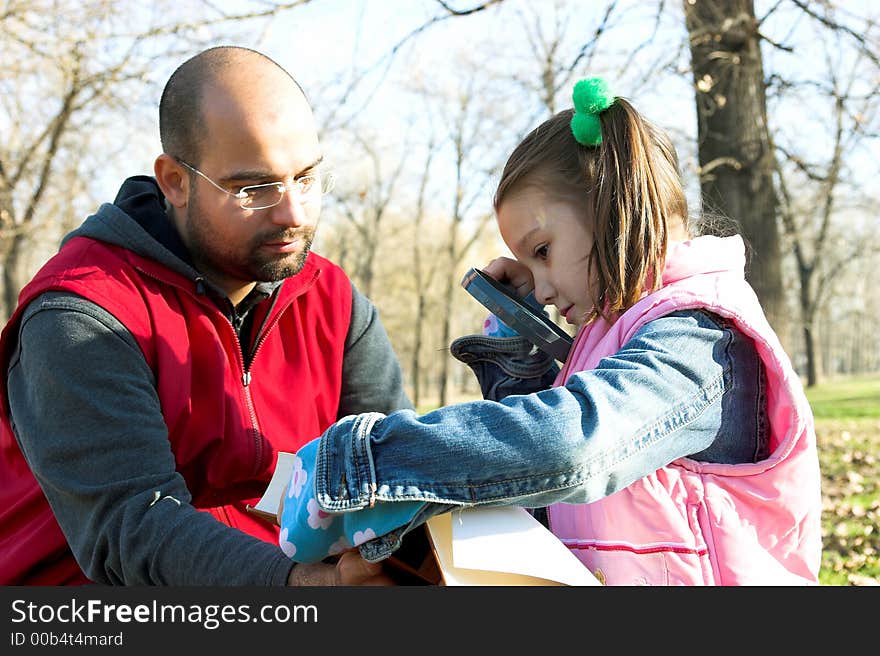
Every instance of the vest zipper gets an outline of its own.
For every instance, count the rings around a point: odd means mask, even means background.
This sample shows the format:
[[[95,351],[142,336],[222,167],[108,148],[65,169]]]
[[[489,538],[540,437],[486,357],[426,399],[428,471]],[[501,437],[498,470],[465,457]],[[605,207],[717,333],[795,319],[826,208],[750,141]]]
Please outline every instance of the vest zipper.
[[[252,374],[245,364],[243,348],[232,321],[221,311],[220,313],[224,318],[232,331],[237,348],[237,359],[243,373],[241,379],[248,413],[253,431],[253,437],[255,449],[255,458],[251,476],[255,476],[261,468],[263,457],[263,449],[260,437],[261,433],[250,390],[250,385],[252,381]],[[270,325],[266,326],[264,321],[263,330],[258,336],[251,358],[252,364],[260,346],[263,342],[266,335],[279,320],[283,310],[275,316]],[[206,291],[203,276],[198,276],[195,281],[196,285],[196,295],[204,295]],[[142,274],[163,284],[173,284],[153,274],[144,270],[140,267],[136,267]],[[277,296],[268,310],[266,317],[270,315],[277,300]]]
[[[253,432],[253,437],[255,452],[254,464],[251,472],[251,476],[255,476],[259,471],[261,467],[263,458],[263,447],[260,437],[261,433],[258,420],[250,390],[250,385],[252,381],[252,374],[245,364],[242,344],[231,320],[226,315],[221,312],[232,332],[237,347],[237,360],[242,370],[241,381],[245,399],[245,403]]]
[[[226,321],[230,328],[237,347],[237,360],[242,372],[241,381],[245,399],[245,403],[253,432],[253,438],[255,453],[254,462],[250,476],[255,476],[261,469],[264,453],[262,442],[260,438],[261,432],[250,389],[250,385],[252,381],[252,375],[245,363],[243,347],[233,323],[227,315],[221,311],[220,313]]]
[[[256,475],[261,468],[263,456],[263,446],[260,437],[261,433],[252,398],[250,389],[250,385],[252,378],[250,371],[245,370],[242,376],[243,389],[247,408],[254,433],[255,459],[252,475]],[[242,357],[241,364],[244,366]]]
[[[280,319],[281,314],[286,310],[287,305],[277,313],[271,322],[267,326],[267,320],[275,308],[277,301],[277,296],[273,298],[264,318],[256,333],[256,338],[250,360],[251,364],[253,364],[259,349],[265,339],[265,337]],[[248,373],[248,384],[250,381],[250,377]]]

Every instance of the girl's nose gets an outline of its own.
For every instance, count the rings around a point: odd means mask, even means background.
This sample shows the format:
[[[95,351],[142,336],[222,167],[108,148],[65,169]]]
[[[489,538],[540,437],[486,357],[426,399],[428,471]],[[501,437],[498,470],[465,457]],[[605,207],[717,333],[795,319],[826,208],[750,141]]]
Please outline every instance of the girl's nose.
[[[550,305],[554,296],[555,290],[549,282],[545,280],[536,278],[535,281],[534,295],[536,300],[542,305]]]

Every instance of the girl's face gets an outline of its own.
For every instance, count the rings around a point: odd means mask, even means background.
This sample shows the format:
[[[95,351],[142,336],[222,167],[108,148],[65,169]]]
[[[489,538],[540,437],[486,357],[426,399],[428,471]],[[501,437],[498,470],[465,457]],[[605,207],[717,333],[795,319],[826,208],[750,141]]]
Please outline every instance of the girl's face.
[[[533,277],[535,298],[544,305],[554,304],[569,324],[581,325],[594,306],[593,297],[590,292],[591,284],[588,262],[593,243],[593,231],[587,227],[592,223],[591,213],[585,202],[548,193],[532,184],[513,192],[497,208],[497,221],[502,238],[517,260],[528,268]]]

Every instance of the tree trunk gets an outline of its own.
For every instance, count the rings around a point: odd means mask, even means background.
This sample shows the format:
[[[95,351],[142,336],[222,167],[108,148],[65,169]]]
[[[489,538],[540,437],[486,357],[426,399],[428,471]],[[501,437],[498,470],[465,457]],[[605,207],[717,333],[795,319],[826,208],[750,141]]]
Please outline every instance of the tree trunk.
[[[752,252],[747,267],[747,278],[757,293],[769,321],[785,345],[788,329],[780,256],[780,242],[777,221],[777,201],[774,185],[774,155],[768,130],[763,66],[753,0],[684,0],[686,23],[689,35],[698,119],[698,150],[704,211],[717,212],[738,222],[743,236]]]
[[[444,317],[441,323],[441,331],[440,344],[449,345],[451,338],[451,319],[453,315],[452,308],[453,291],[455,285],[453,267],[456,260],[455,255],[455,229],[450,237],[449,260],[449,270],[445,278],[443,296],[441,307],[443,308]],[[449,365],[450,358],[445,357],[441,359],[439,381],[439,406],[447,406]]]
[[[421,401],[421,388],[420,384],[421,372],[421,363],[420,354],[422,346],[422,335],[425,319],[425,291],[417,286],[417,304],[416,315],[414,323],[414,339],[411,368],[411,376],[413,397],[412,399],[414,406],[418,407]]]
[[[26,283],[22,270],[25,251],[27,241],[20,231],[10,239],[9,249],[5,254],[3,262],[3,286],[4,322],[9,319],[17,305],[19,293]]]
[[[811,387],[816,385],[818,380],[818,369],[817,365],[814,332],[811,325],[805,324],[803,330],[804,343],[806,363],[806,386]]]
[[[376,251],[376,241],[377,237],[375,235],[361,243],[363,248],[360,270],[360,283],[362,287],[362,293],[368,298],[373,298],[373,287],[375,263]]]

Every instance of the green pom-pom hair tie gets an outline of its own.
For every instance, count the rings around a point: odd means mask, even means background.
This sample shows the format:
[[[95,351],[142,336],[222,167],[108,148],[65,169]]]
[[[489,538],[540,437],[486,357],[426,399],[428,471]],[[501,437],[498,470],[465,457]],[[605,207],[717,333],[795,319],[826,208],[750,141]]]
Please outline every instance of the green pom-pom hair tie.
[[[575,112],[570,123],[573,135],[580,144],[587,146],[597,146],[602,142],[601,123],[598,115],[607,109],[613,104],[615,97],[610,91],[607,84],[602,78],[595,77],[581,80],[575,84],[572,95]]]

